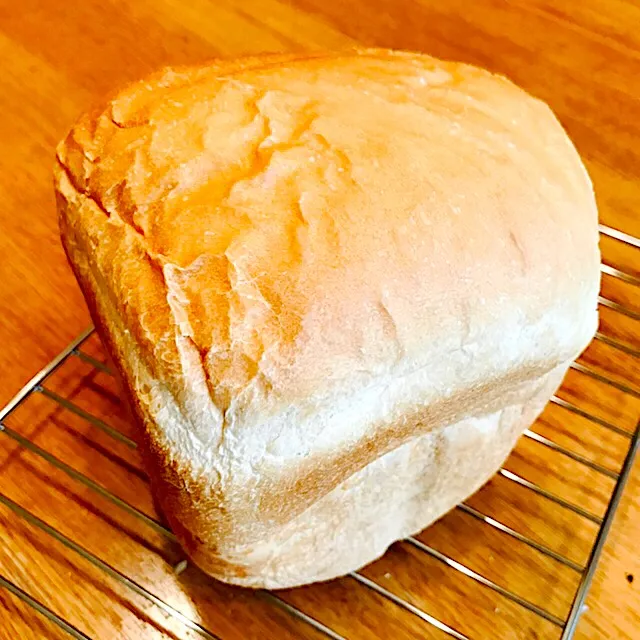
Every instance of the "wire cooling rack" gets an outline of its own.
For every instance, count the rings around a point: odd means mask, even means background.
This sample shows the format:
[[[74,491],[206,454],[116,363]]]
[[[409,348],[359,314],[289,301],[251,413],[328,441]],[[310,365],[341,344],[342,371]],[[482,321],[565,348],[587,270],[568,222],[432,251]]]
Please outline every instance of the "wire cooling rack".
[[[620,244],[627,267],[603,262],[603,290],[600,298],[601,328],[589,350],[573,365],[564,384],[535,425],[525,433],[511,458],[487,486],[423,533],[393,546],[383,559],[338,581],[284,592],[243,592],[243,615],[231,625],[224,623],[226,589],[236,598],[239,591],[198,575],[186,579],[188,598],[159,585],[196,571],[182,555],[174,536],[158,516],[146,489],[131,488],[137,482],[145,488],[146,478],[112,384],[112,378],[96,336],[89,328],[28,382],[0,413],[0,453],[6,444],[9,456],[32,456],[45,466],[37,478],[39,495],[56,494],[55,474],[66,476],[67,482],[78,484],[89,498],[75,503],[74,510],[87,509],[86,518],[94,517],[94,503],[108,503],[108,518],[103,514],[104,541],[115,524],[128,536],[128,550],[144,543],[141,533],[119,525],[120,519],[132,519],[148,533],[164,540],[171,552],[144,563],[128,562],[126,553],[112,561],[108,556],[113,544],[83,543],[83,518],[76,510],[70,526],[53,506],[48,514],[36,514],[25,497],[1,479],[0,506],[15,519],[39,531],[51,544],[66,547],[72,562],[89,563],[101,575],[145,601],[161,617],[153,631],[172,638],[283,637],[373,638],[378,637],[452,637],[460,640],[488,637],[487,624],[496,626],[491,638],[572,638],[594,573],[639,445],[640,371],[637,324],[640,319],[640,281],[635,270],[639,240],[601,225],[602,241]],[[85,619],[54,607],[55,603],[43,601],[14,575],[11,564],[1,563],[0,586],[75,639],[92,638]],[[247,616],[263,617],[277,611],[265,630],[243,625]],[[217,626],[198,613],[206,607],[219,609]],[[108,464],[121,465],[117,475],[106,476],[98,471]],[[46,417],[35,430],[30,422],[45,407]],[[158,579],[151,574],[164,563],[170,566]],[[147,637],[140,632],[131,636],[121,629],[119,637]],[[73,445],[58,445],[74,437]],[[60,452],[71,452],[66,460]]]

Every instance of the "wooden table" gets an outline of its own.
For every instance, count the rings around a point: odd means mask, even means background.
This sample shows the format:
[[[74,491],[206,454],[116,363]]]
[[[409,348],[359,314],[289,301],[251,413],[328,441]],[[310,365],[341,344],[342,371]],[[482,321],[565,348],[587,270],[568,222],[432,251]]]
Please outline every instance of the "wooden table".
[[[603,223],[640,237],[640,6],[631,0],[480,0],[351,0],[217,0],[82,0],[24,0],[19,4],[0,1],[0,179],[1,405],[90,322],[58,241],[51,182],[54,147],[78,114],[110,89],[160,66],[269,50],[303,50],[359,44],[408,48],[479,64],[505,74],[550,104],[576,143],[593,177]],[[273,605],[268,596],[222,587],[190,567],[180,575],[171,568],[183,559],[179,549],[162,532],[84,486],[4,433],[0,438],[0,491],[222,638],[270,638],[323,637],[311,627]],[[440,631],[361,583],[368,579],[473,638],[558,638],[558,627],[447,566],[415,545],[401,543],[355,578],[283,593],[281,598],[349,638],[445,638]],[[0,574],[93,638],[195,638],[188,627],[0,504]],[[457,510],[419,536],[419,540],[563,619],[579,577],[574,570],[473,517],[471,511]],[[136,452],[49,397],[36,392],[6,422],[7,426],[148,515],[155,513]],[[640,638],[640,470],[636,467],[615,521],[577,632],[577,638]],[[493,516],[579,565],[585,562],[597,525],[500,476],[469,501],[472,508]],[[600,516],[615,482],[605,474],[525,437],[505,467]],[[536,432],[608,469],[619,469],[629,439],[552,404],[535,427]],[[128,434],[111,377],[73,355],[47,383],[47,388]],[[640,412],[640,400],[572,370],[560,395],[600,418],[631,431]],[[8,590],[0,588],[0,639],[68,637]],[[597,340],[581,361],[611,378],[640,389],[638,358]],[[603,332],[639,349],[637,321],[605,307],[601,312]],[[604,237],[602,244],[605,262],[637,276],[640,272],[640,253],[624,244]],[[602,294],[639,312],[639,288],[605,275]],[[99,360],[102,353],[94,336],[82,347]]]

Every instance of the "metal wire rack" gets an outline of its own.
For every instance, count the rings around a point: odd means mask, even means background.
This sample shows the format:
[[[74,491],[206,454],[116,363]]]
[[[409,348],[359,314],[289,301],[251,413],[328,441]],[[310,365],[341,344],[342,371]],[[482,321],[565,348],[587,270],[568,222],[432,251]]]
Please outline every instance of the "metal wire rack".
[[[580,561],[563,549],[555,548],[535,532],[519,529],[500,514],[489,515],[471,501],[461,504],[454,511],[503,537],[505,544],[516,543],[564,568],[577,578],[566,614],[561,615],[501,584],[498,577],[490,578],[473,568],[465,561],[440,550],[421,535],[410,538],[402,544],[448,568],[450,575],[464,576],[502,602],[506,601],[548,623],[557,637],[566,640],[573,636],[601,553],[632,466],[640,435],[639,411],[633,417],[635,428],[620,424],[615,418],[596,411],[560,391],[550,402],[551,411],[579,420],[584,429],[593,429],[625,440],[624,454],[618,469],[553,439],[535,426],[525,432],[523,438],[560,456],[594,479],[607,478],[612,488],[606,497],[604,513],[596,513],[590,506],[549,490],[541,483],[509,468],[508,462],[499,472],[499,478],[594,528],[595,532],[585,561]],[[49,383],[55,373],[74,362],[90,368],[94,374],[109,377],[111,373],[98,354],[86,348],[93,333],[91,327],[76,339],[42,370],[33,377],[0,412],[0,442],[11,442],[21,450],[35,456],[174,544],[176,538],[161,520],[118,496],[115,492],[39,445],[9,424],[15,412],[35,397],[41,397],[125,448],[135,449],[136,445],[131,437],[64,394],[56,391]],[[0,505],[89,563],[102,573],[138,595],[193,634],[212,639],[224,637],[219,630],[207,626],[157,594],[152,586],[143,584],[33,513],[2,490],[0,494]],[[463,632],[417,605],[415,600],[363,570],[346,576],[360,588],[369,591],[428,628],[459,640],[474,638],[473,629]],[[608,388],[619,397],[630,398],[632,412],[640,406],[640,381],[633,373],[633,367],[612,375],[588,360],[580,360],[572,365],[573,372],[591,381],[605,395]],[[286,594],[262,591],[256,595],[282,611],[318,636],[338,639],[346,637],[365,637],[360,633],[337,630],[318,613],[310,612]],[[8,577],[0,575],[0,585],[72,637],[87,640],[90,636]],[[632,342],[623,340],[601,328],[593,341],[637,362],[640,351]],[[640,321],[640,310],[604,294],[599,298],[600,306],[634,323]],[[609,264],[602,264],[602,274],[633,289],[640,287],[640,278]],[[634,251],[640,250],[640,241],[616,230],[601,225],[600,233]],[[188,562],[183,557],[172,566],[177,574],[184,571]],[[432,637],[427,630],[415,637]],[[637,329],[633,324],[629,331],[632,336]]]

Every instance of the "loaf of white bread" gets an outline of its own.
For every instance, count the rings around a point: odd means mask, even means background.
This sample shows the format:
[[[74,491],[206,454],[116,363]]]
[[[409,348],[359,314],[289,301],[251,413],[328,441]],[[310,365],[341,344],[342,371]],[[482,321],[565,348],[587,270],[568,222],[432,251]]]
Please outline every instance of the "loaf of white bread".
[[[596,330],[599,271],[597,212],[591,184],[578,154],[549,108],[505,79],[474,67],[415,54],[374,49],[342,53],[263,56],[164,71],[125,89],[104,106],[81,118],[58,149],[55,176],[63,244],[133,412],[155,496],[183,547],[200,567],[222,581],[253,587],[282,588],[340,576],[373,560],[395,541],[420,531],[478,489],[498,468],[559,385],[571,361],[585,348]]]

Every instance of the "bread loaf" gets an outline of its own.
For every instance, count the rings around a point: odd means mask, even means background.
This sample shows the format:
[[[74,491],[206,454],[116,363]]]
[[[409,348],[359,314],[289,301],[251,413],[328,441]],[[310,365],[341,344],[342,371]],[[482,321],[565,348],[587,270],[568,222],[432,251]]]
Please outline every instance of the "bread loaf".
[[[498,469],[524,429],[532,423],[596,330],[599,261],[596,207],[590,181],[577,153],[549,108],[505,79],[473,67],[409,53],[365,50],[337,54],[271,55],[165,71],[129,87],[78,122],[58,148],[55,175],[62,241],[100,334],[114,362],[139,429],[139,439],[156,496],[178,538],[192,559],[215,578],[250,587],[284,588],[339,576],[373,560],[395,541],[424,528],[474,492]]]

